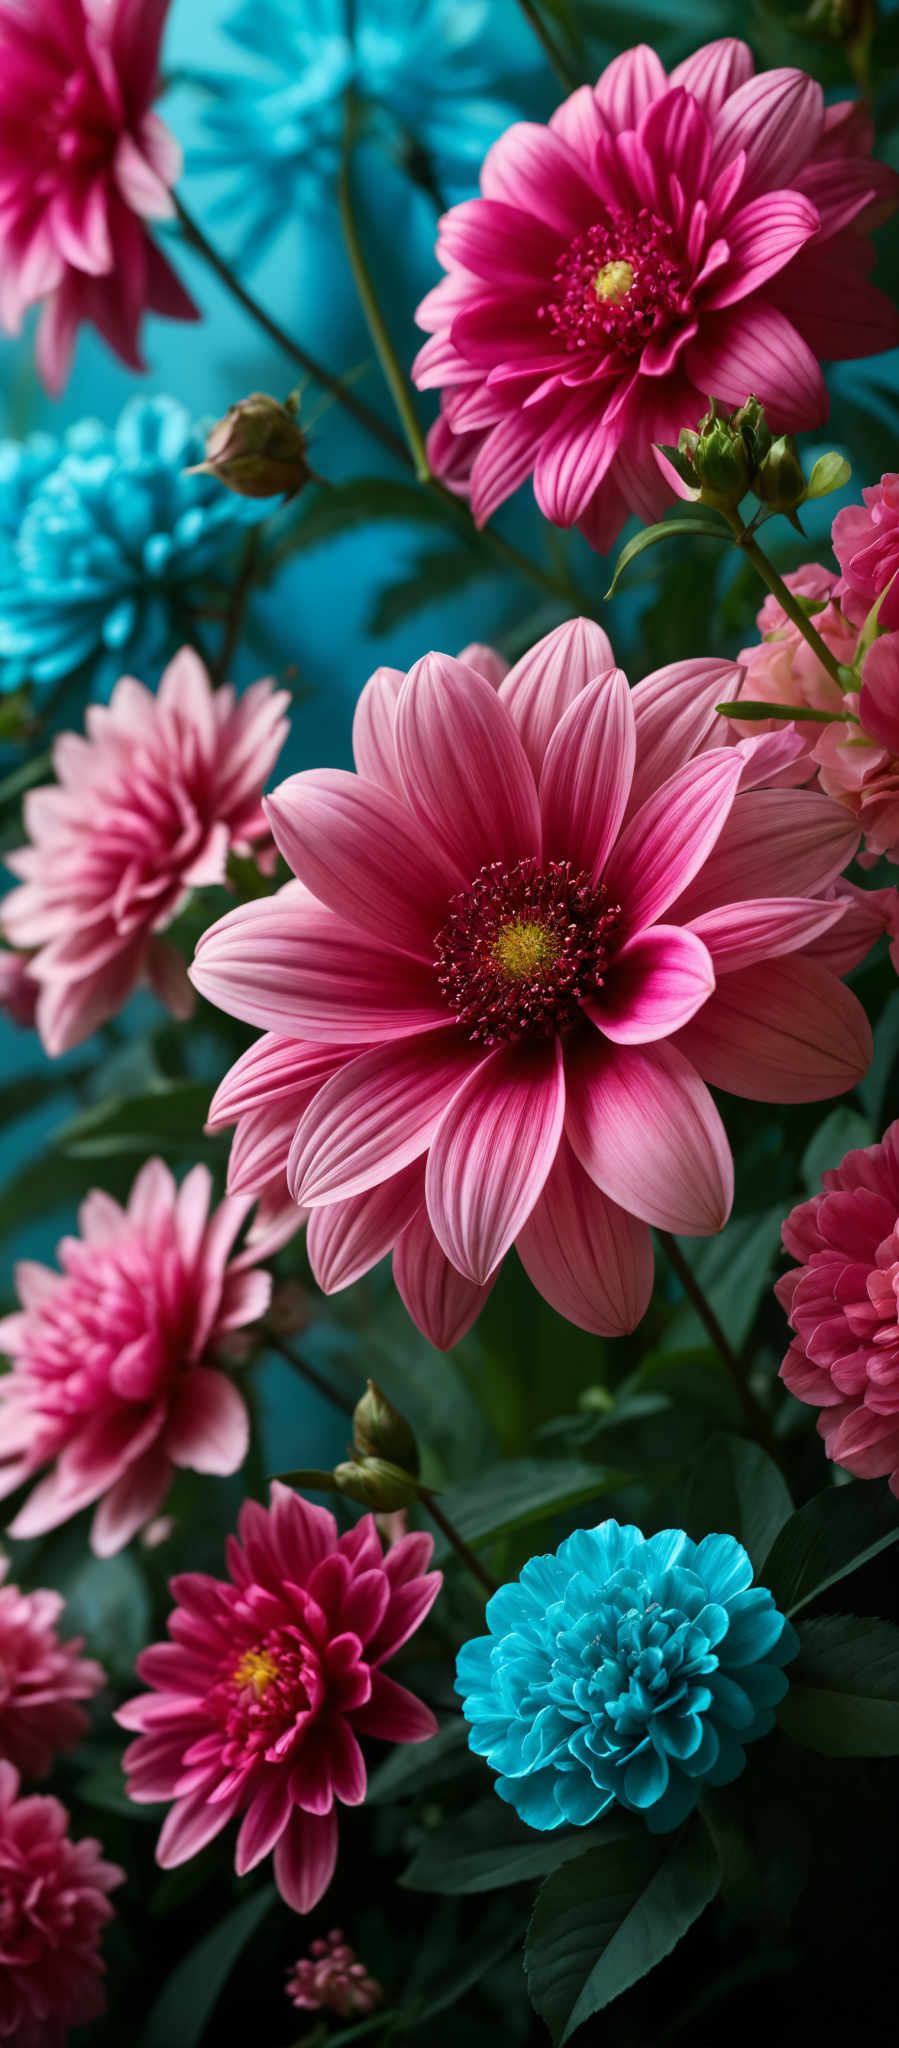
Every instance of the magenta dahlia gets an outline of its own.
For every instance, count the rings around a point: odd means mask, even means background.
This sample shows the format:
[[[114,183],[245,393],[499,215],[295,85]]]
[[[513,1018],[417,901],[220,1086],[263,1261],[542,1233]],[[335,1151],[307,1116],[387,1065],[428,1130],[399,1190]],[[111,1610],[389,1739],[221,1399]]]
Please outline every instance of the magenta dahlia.
[[[0,1760],[0,2040],[15,2048],[66,2048],[70,2028],[93,2019],[104,2010],[103,1964],[98,1950],[102,1929],[114,1915],[107,1894],[126,1877],[120,1868],[103,1860],[100,1843],[91,1838],[73,1842],[68,1833],[69,1815],[58,1799],[41,1795],[19,1796],[19,1775],[10,1763]]]
[[[481,171],[481,196],[453,207],[441,220],[436,252],[448,275],[419,306],[417,321],[430,335],[414,366],[416,384],[442,392],[442,413],[430,445],[433,463],[456,489],[466,474],[473,512],[479,524],[533,472],[536,499],[546,517],[564,528],[577,523],[593,547],[607,551],[629,513],[657,519],[672,495],[653,444],[676,442],[681,425],[694,425],[713,395],[729,408],[756,394],[776,431],[813,427],[826,419],[828,402],[819,359],[867,356],[899,341],[897,312],[869,282],[871,225],[896,204],[899,182],[893,170],[871,161],[872,131],[865,109],[849,100],[825,107],[820,85],[796,69],[755,73],[747,44],[728,38],[704,46],[667,76],[655,51],[644,45],[625,52],[557,109],[548,126],[517,122],[491,147]]]
[[[181,149],[150,106],[159,89],[159,47],[169,0],[0,0],[0,321],[8,332],[18,332],[27,309],[38,301],[44,306],[37,339],[37,361],[45,386],[55,394],[67,380],[78,326],[92,321],[114,352],[134,369],[145,368],[139,348],[140,320],[147,310],[182,319],[197,319],[197,310],[144,223],[174,215],[171,189],[181,169]]]
[[[837,514],[832,527],[832,543],[843,573],[837,591],[846,617],[861,626],[873,606],[880,599],[879,623],[881,630],[899,630],[899,473],[885,473],[879,484],[862,490],[864,506],[848,506]]]
[[[819,900],[857,846],[855,821],[818,791],[752,788],[796,748],[790,731],[733,744],[715,703],[737,695],[742,670],[714,659],[678,662],[629,689],[598,627],[576,620],[553,631],[495,686],[461,661],[430,654],[405,676],[378,670],[361,696],[354,732],[358,772],[308,771],[284,782],[266,804],[275,839],[297,878],[270,899],[241,906],[202,936],[191,976],[208,999],[266,1032],[223,1081],[211,1109],[214,1123],[238,1122],[234,1179],[246,1192],[282,1162],[294,1200],[311,1208],[307,1249],[323,1289],[341,1289],[393,1248],[395,1279],[413,1319],[443,1349],[472,1324],[512,1243],[539,1291],[569,1320],[606,1336],[634,1328],[646,1306],[653,1276],[649,1225],[700,1236],[719,1230],[731,1206],[733,1160],[707,1082],[764,1101],[816,1100],[849,1089],[870,1061],[871,1033],[859,1002],[810,950],[844,913],[848,899]]]
[[[779,1374],[796,1398],[821,1410],[817,1425],[829,1458],[863,1479],[889,1475],[891,1491],[899,1495],[899,1120],[895,1121],[878,1144],[848,1152],[838,1168],[823,1173],[823,1192],[793,1209],[783,1226],[783,1246],[800,1265],[777,1281],[775,1290],[795,1333]]]
[[[101,1556],[118,1551],[159,1508],[177,1466],[218,1475],[236,1471],[247,1454],[248,1418],[243,1398],[222,1368],[238,1333],[265,1313],[271,1293],[271,1276],[253,1263],[265,1254],[260,1244],[228,1257],[252,1201],[229,1197],[210,1213],[211,1176],[204,1166],[193,1167],[179,1189],[162,1160],[152,1159],[140,1170],[125,1209],[100,1189],[89,1193],[79,1212],[80,1237],[63,1238],[58,1248],[60,1272],[25,1260],[15,1269],[21,1311],[0,1321],[0,1348],[9,1354],[12,1370],[0,1378],[0,1498],[6,1497],[49,1463],[53,1469],[37,1484],[9,1527],[16,1537],[36,1536],[63,1523],[88,1504],[97,1503],[91,1530],[92,1547]]]
[[[153,1690],[126,1703],[115,1718],[139,1735],[125,1755],[129,1795],[138,1802],[174,1801],[158,1839],[157,1860],[166,1869],[188,1860],[240,1814],[234,1866],[242,1876],[273,1850],[275,1879],[288,1905],[308,1913],[330,1884],[337,1856],[337,1802],[358,1806],[366,1794],[366,1770],[357,1736],[370,1735],[392,1742],[422,1741],[437,1731],[431,1710],[380,1668],[420,1625],[441,1588],[441,1574],[427,1570],[434,1544],[427,1534],[409,1534],[383,1553],[371,1514],[338,1539],[334,1516],[274,1481],[268,1509],[246,1500],[227,1550],[228,1581],[186,1573],[171,1581],[177,1606],[169,1621],[170,1641],[142,1651],[137,1673]]]
[[[9,1562],[4,1556],[0,1560],[0,1756],[29,1779],[46,1776],[56,1755],[75,1747],[89,1730],[88,1718],[80,1702],[95,1695],[105,1683],[105,1673],[97,1661],[80,1656],[83,1638],[60,1639],[56,1627],[65,1607],[61,1595],[49,1588],[27,1593],[7,1581]]]

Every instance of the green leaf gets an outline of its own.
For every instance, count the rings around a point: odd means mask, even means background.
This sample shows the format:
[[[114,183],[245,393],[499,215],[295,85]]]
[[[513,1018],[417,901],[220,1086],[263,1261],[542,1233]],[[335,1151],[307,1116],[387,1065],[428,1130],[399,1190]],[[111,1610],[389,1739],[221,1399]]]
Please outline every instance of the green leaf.
[[[69,1540],[68,1531],[61,1541],[69,1560],[62,1570],[52,1565],[53,1552],[47,1562],[47,1580],[56,1585],[66,1601],[66,1631],[85,1635],[89,1652],[98,1658],[109,1674],[131,1681],[136,1657],[147,1641],[150,1625],[150,1608],[146,1584],[137,1563],[127,1549],[109,1558],[84,1557],[84,1536],[79,1530],[77,1545]]]
[[[803,1183],[810,1194],[820,1193],[823,1172],[838,1165],[848,1151],[874,1144],[877,1135],[873,1122],[855,1110],[842,1106],[830,1112],[816,1131],[805,1150],[801,1162],[801,1172]]]
[[[628,1823],[600,1822],[596,1826],[567,1832],[537,1833],[493,1795],[433,1831],[418,1849],[400,1881],[404,1887],[448,1896],[485,1892],[546,1876],[594,1847],[599,1847],[630,1830]]]
[[[438,494],[406,481],[383,477],[361,477],[327,486],[303,495],[301,516],[295,523],[284,544],[294,552],[317,546],[342,534],[375,521],[412,522],[446,526],[448,514],[446,506]]]
[[[108,1098],[80,1113],[61,1129],[56,1137],[60,1150],[72,1159],[104,1158],[122,1153],[146,1154],[149,1150],[179,1155],[186,1150],[195,1155],[209,1108],[210,1090],[207,1082],[160,1082],[138,1095]]]
[[[582,2023],[635,1983],[667,1955],[716,1894],[720,1878],[715,1854],[702,1823],[695,1817],[672,1837],[655,1838],[642,1831],[591,1852],[560,1870],[542,1886],[528,1933],[525,1958],[531,2000],[549,2027],[555,2044],[565,2042]]]
[[[729,528],[717,515],[697,507],[697,513],[690,517],[681,514],[643,529],[625,545],[618,557],[610,586],[604,595],[607,600],[616,592],[625,571],[635,559],[647,549],[666,539],[683,534],[729,542],[732,538]]]
[[[367,622],[367,629],[371,636],[388,632],[439,598],[456,594],[474,580],[494,573],[494,566],[490,558],[471,547],[458,545],[428,551],[420,555],[407,575],[383,587],[377,597]]]
[[[806,1621],[800,1629],[801,1653],[789,1668],[790,1688],[778,1710],[778,1724],[795,1740],[827,1756],[889,1756],[899,1754],[899,1628],[879,1619],[828,1614]]]
[[[899,1504],[884,1484],[861,1480],[827,1488],[793,1515],[779,1534],[759,1573],[760,1581],[770,1589],[780,1610],[791,1616],[827,1588],[899,1540]]]
[[[805,495],[806,499],[820,498],[844,487],[851,477],[851,466],[847,459],[836,451],[830,451],[816,459],[809,477]]]
[[[735,1435],[720,1433],[712,1437],[702,1451],[688,1483],[684,1512],[684,1527],[696,1540],[713,1531],[734,1534],[747,1550],[756,1573],[770,1551],[775,1538],[794,1510],[786,1483],[774,1462],[760,1446]]]
[[[757,721],[770,719],[793,722],[812,722],[817,723],[844,722],[841,714],[823,712],[804,706],[761,701],[740,701],[717,705],[716,710],[720,715],[737,720]]]
[[[0,781],[0,809],[17,802],[26,791],[35,785],[52,777],[52,754],[47,751],[34,756]]]
[[[245,1898],[201,1939],[175,1967],[152,2008],[138,2040],[140,2048],[197,2048],[235,1962],[278,1897],[274,1886],[269,1885]]]
[[[810,1834],[802,1814],[796,1810],[784,1785],[770,1786],[766,1770],[745,1772],[735,1783],[716,1788],[702,1785],[699,1808],[712,1840],[719,1863],[722,1894],[727,1907],[746,1923],[780,1935],[805,1888],[810,1858]]]
[[[760,1300],[769,1290],[780,1243],[784,1209],[781,1201],[769,1207],[731,1220],[717,1236],[704,1240],[678,1240],[680,1248],[734,1348],[739,1350],[749,1334]],[[709,1339],[694,1309],[686,1300],[670,1320],[662,1349],[677,1348]]]
[[[621,1485],[628,1476],[621,1471],[602,1466],[594,1466],[571,1459],[546,1460],[523,1458],[506,1460],[481,1470],[469,1481],[449,1489],[441,1496],[441,1506],[466,1542],[478,1546],[512,1530],[531,1526],[565,1509],[590,1501]],[[444,1538],[437,1536],[436,1554],[442,1556],[449,1550]]]
[[[462,1764],[469,1759],[467,1726],[460,1713],[444,1725],[435,1736],[424,1742],[398,1748],[371,1775],[366,1796],[368,1804],[382,1804],[398,1798],[411,1797],[443,1781],[457,1777]]]

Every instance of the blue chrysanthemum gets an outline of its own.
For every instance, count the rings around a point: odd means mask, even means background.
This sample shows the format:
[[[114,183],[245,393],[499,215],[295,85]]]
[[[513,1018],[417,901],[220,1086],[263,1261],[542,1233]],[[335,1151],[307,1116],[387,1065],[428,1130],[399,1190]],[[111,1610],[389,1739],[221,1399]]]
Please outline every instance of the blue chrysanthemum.
[[[456,1683],[470,1727],[469,1745],[499,1773],[496,1790],[530,1825],[542,1829],[593,1822],[615,1802],[642,1815],[653,1833],[677,1826],[695,1804],[701,1780],[716,1786],[736,1778],[745,1766],[745,1744],[767,1733],[789,1682],[782,1668],[798,1651],[798,1637],[765,1588],[752,1586],[752,1565],[743,1547],[730,1535],[710,1534],[697,1544],[680,1530],[666,1530],[646,1540],[639,1529],[609,1520],[568,1537],[554,1554],[530,1559],[517,1582],[503,1585],[486,1605],[489,1635],[472,1640],[459,1651]]]
[[[153,675],[188,633],[200,583],[228,563],[244,528],[270,508],[227,493],[213,477],[185,475],[187,466],[203,459],[203,435],[180,404],[166,396],[130,401],[112,430],[84,420],[61,441],[46,434],[0,444],[0,686],[7,691],[27,682],[47,688],[87,664],[93,690],[106,691],[122,671]]]

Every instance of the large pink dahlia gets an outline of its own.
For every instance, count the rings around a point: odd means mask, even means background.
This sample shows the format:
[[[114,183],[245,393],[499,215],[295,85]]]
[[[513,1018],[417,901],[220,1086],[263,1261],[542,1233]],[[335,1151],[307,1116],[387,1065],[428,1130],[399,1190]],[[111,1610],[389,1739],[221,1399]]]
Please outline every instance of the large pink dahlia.
[[[8,332],[18,332],[26,309],[39,300],[44,306],[37,342],[38,367],[49,391],[58,392],[68,376],[78,326],[90,320],[117,354],[135,370],[144,368],[138,340],[141,317],[147,309],[179,319],[197,319],[197,310],[144,223],[174,215],[171,189],[181,169],[181,149],[150,106],[159,89],[157,60],[169,0],[0,0],[0,320]]]
[[[248,852],[268,832],[260,804],[262,788],[286,738],[288,695],[263,678],[236,699],[229,685],[215,690],[197,653],[185,646],[166,669],[155,695],[130,676],[118,680],[108,706],[92,704],[86,712],[86,737],[63,733],[52,747],[57,785],[28,791],[23,814],[30,844],[4,857],[23,884],[5,897],[0,914],[3,931],[15,946],[36,950],[28,962],[28,977],[39,986],[35,1021],[46,1050],[53,1056],[70,1049],[121,1007],[142,979],[179,1015],[190,1009],[192,997],[181,956],[159,933],[172,921],[191,886],[223,882],[228,851]]]
[[[166,1869],[188,1860],[238,1815],[243,1817],[236,1844],[235,1869],[243,1876],[274,1849],[274,1874],[285,1901],[300,1913],[310,1911],[330,1883],[337,1856],[337,1802],[358,1806],[366,1795],[366,1771],[357,1736],[370,1735],[392,1742],[422,1741],[436,1732],[436,1718],[420,1700],[382,1672],[381,1666],[418,1628],[440,1590],[441,1574],[426,1571],[434,1544],[426,1534],[406,1535],[384,1555],[371,1514],[338,1539],[334,1516],[275,1481],[268,1509],[247,1500],[227,1549],[229,1581],[190,1572],[171,1581],[177,1606],[168,1623],[171,1641],[142,1651],[137,1674],[154,1690],[127,1703],[115,1718],[140,1734],[125,1756],[129,1795],[137,1801],[174,1800],[159,1837],[157,1859]]]
[[[10,1526],[13,1536],[37,1536],[97,1501],[90,1542],[100,1556],[114,1553],[159,1509],[177,1465],[216,1475],[237,1471],[247,1453],[248,1421],[244,1400],[220,1366],[236,1332],[259,1319],[269,1305],[271,1278],[253,1262],[264,1253],[259,1245],[228,1258],[251,1199],[229,1197],[210,1213],[211,1176],[204,1166],[193,1167],[179,1189],[164,1162],[154,1158],[139,1171],[125,1209],[100,1189],[89,1193],[79,1212],[80,1237],[63,1239],[58,1248],[61,1272],[24,1260],[15,1271],[21,1311],[0,1321],[0,1346],[11,1358],[12,1370],[0,1379],[0,1499],[50,1463],[54,1468],[33,1490]]]
[[[103,1963],[98,1950],[103,1927],[114,1916],[107,1894],[125,1878],[124,1870],[103,1860],[100,1843],[91,1838],[73,1842],[68,1833],[69,1815],[58,1799],[41,1795],[19,1796],[19,1775],[10,1762],[0,1760],[0,2040],[13,2048],[66,2048],[70,2028],[93,2019],[104,2010]]]
[[[826,107],[819,84],[795,69],[755,73],[747,45],[730,38],[706,45],[668,75],[647,45],[625,52],[559,107],[547,127],[518,122],[495,143],[482,165],[481,196],[454,207],[440,222],[437,254],[448,274],[418,309],[418,322],[431,336],[416,360],[416,383],[442,392],[442,415],[431,444],[432,459],[456,489],[467,471],[474,517],[481,523],[531,472],[540,509],[557,525],[578,524],[595,549],[608,550],[629,512],[656,519],[672,495],[652,444],[676,441],[680,426],[695,424],[712,394],[730,408],[755,392],[778,432],[820,425],[828,411],[819,359],[870,355],[899,341],[899,320],[889,301],[869,284],[870,226],[896,203],[899,183],[894,172],[870,160],[873,133],[865,110],[849,101]]]
[[[845,615],[860,626],[873,606],[880,598],[879,623],[881,630],[899,630],[899,473],[884,474],[878,484],[862,490],[864,505],[846,507],[837,514],[832,527],[832,543],[843,572],[838,592]]]
[[[347,1285],[393,1247],[395,1281],[414,1319],[437,1346],[449,1347],[473,1321],[512,1243],[537,1288],[568,1320],[605,1335],[634,1328],[652,1288],[650,1225],[698,1236],[719,1230],[731,1206],[733,1160],[706,1082],[762,1100],[812,1100],[849,1089],[870,1060],[871,1034],[859,1002],[809,950],[844,913],[847,899],[818,900],[853,855],[858,831],[846,812],[815,791],[751,787],[796,747],[789,732],[732,745],[715,703],[737,695],[740,668],[714,659],[676,663],[629,689],[599,628],[577,620],[550,633],[495,686],[461,661],[430,654],[407,674],[379,669],[361,696],[353,732],[358,773],[317,770],[290,777],[266,803],[275,839],[297,878],[272,898],[240,907],[202,937],[191,976],[212,1002],[267,1032],[227,1075],[212,1106],[213,1122],[237,1122],[233,1182],[248,1191],[284,1163],[294,1200],[309,1206],[308,1256],[327,1292]]]
[[[80,1702],[95,1695],[105,1683],[105,1672],[96,1661],[81,1656],[82,1638],[60,1640],[56,1626],[64,1610],[63,1598],[51,1588],[27,1593],[7,1582],[8,1559],[0,1557],[0,1757],[14,1765],[27,1779],[46,1776],[57,1754],[73,1748],[86,1735],[90,1722]]]
[[[776,1282],[776,1293],[796,1334],[781,1367],[781,1379],[800,1400],[821,1409],[817,1425],[829,1457],[860,1478],[889,1476],[891,1491],[899,1495],[899,1123],[895,1121],[879,1144],[847,1152],[838,1168],[823,1173],[823,1192],[795,1208],[783,1226],[783,1246],[800,1265]]]

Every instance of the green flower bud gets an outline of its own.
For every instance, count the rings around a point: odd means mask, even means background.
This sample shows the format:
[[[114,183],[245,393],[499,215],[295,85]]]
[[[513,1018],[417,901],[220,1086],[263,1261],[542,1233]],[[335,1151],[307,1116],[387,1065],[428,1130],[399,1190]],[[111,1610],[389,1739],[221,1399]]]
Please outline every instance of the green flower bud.
[[[334,1468],[333,1477],[337,1491],[367,1508],[380,1512],[390,1512],[409,1506],[418,1496],[417,1481],[395,1464],[377,1457],[366,1457],[361,1460],[344,1462]]]
[[[415,1435],[407,1421],[393,1406],[375,1382],[369,1377],[365,1392],[356,1405],[353,1421],[353,1441],[355,1450],[367,1459],[383,1460],[412,1475],[417,1475],[419,1468],[419,1454]]]
[[[728,419],[711,419],[701,429],[693,457],[694,467],[699,484],[701,501],[716,508],[736,509],[749,487],[751,465],[743,436]]]
[[[306,439],[290,407],[263,393],[254,393],[230,407],[227,413],[209,432],[205,446],[205,460],[187,472],[211,474],[230,491],[247,498],[260,499],[281,495],[295,497],[312,475],[308,464]]]
[[[762,404],[754,395],[750,395],[743,405],[734,412],[731,423],[742,435],[749,456],[751,471],[757,469],[770,449],[772,438]]]
[[[767,454],[752,478],[752,489],[760,501],[775,511],[793,515],[806,496],[806,484],[793,435],[785,434],[773,441]]]

